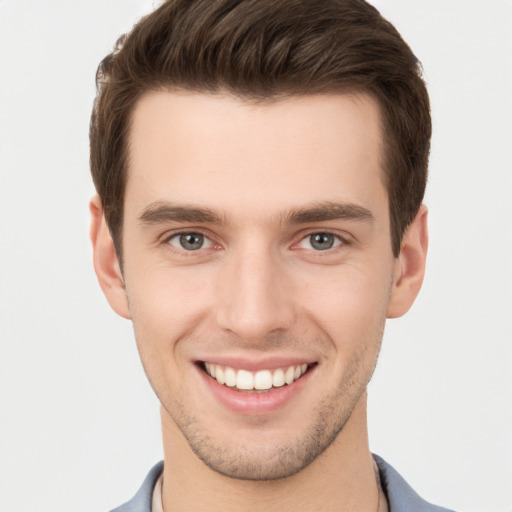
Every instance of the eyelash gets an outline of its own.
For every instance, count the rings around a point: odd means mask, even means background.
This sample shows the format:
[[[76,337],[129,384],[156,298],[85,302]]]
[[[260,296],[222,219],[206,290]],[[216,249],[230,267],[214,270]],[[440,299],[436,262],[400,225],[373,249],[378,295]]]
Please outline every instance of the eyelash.
[[[216,243],[208,234],[199,229],[192,229],[175,232],[163,238],[161,243],[174,252],[184,257],[191,257],[196,256],[201,253],[203,249],[219,248],[220,244]],[[337,245],[323,250],[306,249],[304,250],[310,251],[317,256],[321,256],[322,253],[331,254],[336,250],[348,245],[350,245],[350,241],[345,237],[335,232],[327,230],[314,230],[302,235],[300,239],[292,245],[292,249],[300,250],[299,244],[315,235],[321,235],[332,236],[338,241]],[[196,250],[186,250],[186,249],[173,246],[170,241],[183,235],[200,235],[204,237],[204,239],[210,242],[211,246],[206,248],[201,247]]]
[[[323,230],[321,231],[312,231],[302,236],[300,240],[294,244],[294,247],[299,246],[300,244],[316,235],[321,235],[333,237],[335,239],[333,247],[329,247],[325,249],[320,249],[316,250],[307,248],[306,250],[311,250],[315,253],[331,253],[337,249],[341,246],[348,245],[346,238],[337,233],[327,230]]]
[[[205,240],[209,241],[212,247],[207,247],[208,249],[214,247],[217,245],[208,234],[199,229],[194,229],[190,230],[184,230],[176,232],[164,237],[162,241],[162,244],[166,245],[169,249],[185,257],[194,256],[201,252],[202,247],[196,250],[187,250],[183,248],[174,247],[170,241],[184,235],[198,235],[203,236]]]

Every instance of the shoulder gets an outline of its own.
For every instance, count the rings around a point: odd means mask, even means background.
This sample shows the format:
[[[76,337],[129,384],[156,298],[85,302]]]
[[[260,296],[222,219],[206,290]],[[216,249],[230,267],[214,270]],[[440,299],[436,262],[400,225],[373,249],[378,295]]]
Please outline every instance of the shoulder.
[[[454,512],[454,511],[431,504],[420,497],[409,485],[396,470],[379,456],[373,455],[378,466],[383,489],[388,499],[389,508],[389,512],[410,512],[412,509],[415,512]]]
[[[142,485],[132,499],[120,506],[112,510],[111,512],[151,512],[151,507],[153,491],[156,483],[163,469],[163,461],[161,461],[152,468],[146,477]]]

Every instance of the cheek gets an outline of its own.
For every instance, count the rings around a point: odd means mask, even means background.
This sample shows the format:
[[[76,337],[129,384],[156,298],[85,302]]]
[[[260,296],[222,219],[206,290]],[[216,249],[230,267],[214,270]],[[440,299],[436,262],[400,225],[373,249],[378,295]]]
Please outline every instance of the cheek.
[[[178,341],[193,330],[197,322],[200,286],[194,282],[189,282],[171,277],[169,271],[164,271],[154,268],[135,278],[127,279],[127,293],[137,346],[144,369],[154,390],[162,401],[167,396],[169,387],[180,386],[177,376],[181,374],[181,368],[186,359],[180,355],[182,347]]]
[[[189,272],[184,272],[180,269],[170,268],[156,262],[144,265],[133,264],[126,271],[126,284],[130,302],[131,312],[140,317],[153,317],[153,320],[160,319],[165,322],[169,318],[177,316],[188,315],[191,306],[198,303],[204,293],[204,281],[197,273]]]
[[[193,271],[189,268],[173,269],[161,265],[157,263],[146,267],[134,265],[126,270],[126,286],[131,314],[137,339],[145,345],[156,345],[159,351],[166,352],[172,349],[176,341],[187,334],[196,327],[207,311],[211,309],[213,293],[209,277],[197,270]]]
[[[338,349],[344,350],[349,345],[356,343],[380,342],[380,337],[385,321],[391,286],[391,277],[390,272],[373,272],[367,268],[355,267],[345,267],[323,279],[308,283],[306,294],[309,298],[305,303],[309,313],[320,327],[334,342]]]

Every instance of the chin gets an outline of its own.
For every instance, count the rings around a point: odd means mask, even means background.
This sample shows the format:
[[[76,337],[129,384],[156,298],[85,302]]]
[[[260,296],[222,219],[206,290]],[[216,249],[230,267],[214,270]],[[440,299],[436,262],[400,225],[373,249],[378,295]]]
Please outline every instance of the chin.
[[[227,435],[215,436],[211,434],[212,426],[202,424],[194,417],[185,422],[176,422],[191,449],[199,459],[211,469],[220,474],[237,480],[260,481],[276,480],[293,476],[307,467],[323,453],[333,443],[344,428],[352,413],[359,397],[350,402],[350,407],[338,407],[333,417],[332,401],[328,400],[309,415],[311,423],[299,425],[300,430],[296,428],[297,424],[290,426],[294,430],[277,434],[264,425],[236,435],[234,429],[230,431],[226,425],[223,430]]]

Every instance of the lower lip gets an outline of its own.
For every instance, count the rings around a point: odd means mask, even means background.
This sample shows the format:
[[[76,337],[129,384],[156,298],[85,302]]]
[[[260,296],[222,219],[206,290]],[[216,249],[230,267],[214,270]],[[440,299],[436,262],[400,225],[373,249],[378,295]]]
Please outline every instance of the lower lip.
[[[230,410],[239,414],[250,415],[262,415],[270,413],[283,407],[299,393],[309,379],[313,369],[309,369],[304,375],[291,384],[276,388],[272,388],[267,392],[241,392],[220,384],[202,370],[198,368],[199,373],[210,390],[220,403]]]

